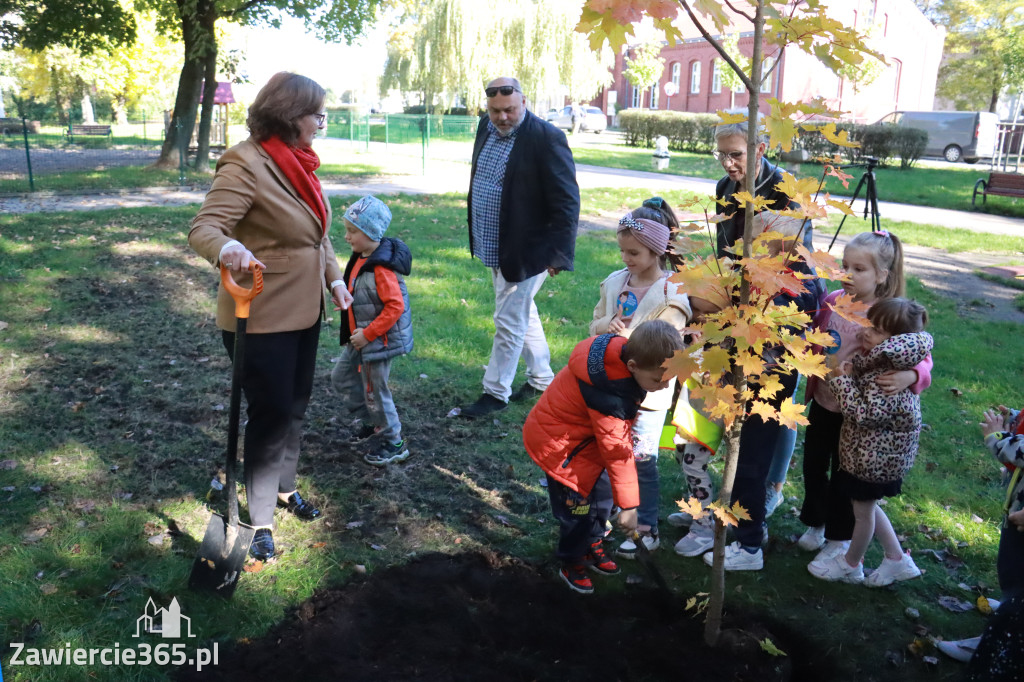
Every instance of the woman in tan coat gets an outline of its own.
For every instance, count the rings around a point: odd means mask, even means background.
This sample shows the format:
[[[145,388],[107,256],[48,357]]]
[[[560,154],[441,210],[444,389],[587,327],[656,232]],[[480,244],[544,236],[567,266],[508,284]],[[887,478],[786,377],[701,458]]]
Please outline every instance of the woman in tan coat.
[[[261,90],[248,110],[249,139],[229,149],[219,160],[213,185],[191,227],[189,245],[213,265],[229,268],[239,285],[251,286],[251,266],[263,269],[264,290],[251,304],[242,386],[248,405],[244,442],[245,479],[250,521],[257,530],[249,553],[259,559],[271,558],[275,550],[272,534],[274,506],[283,506],[304,520],[315,520],[322,513],[298,494],[295,482],[302,424],[312,388],[321,317],[327,304],[325,291],[330,291],[334,304],[345,309],[351,301],[330,241],[331,208],[314,172],[320,161],[310,145],[318,129],[323,127],[325,90],[307,77],[285,72],[275,74]],[[233,355],[236,320],[231,296],[221,286],[218,293],[217,322],[229,355]]]

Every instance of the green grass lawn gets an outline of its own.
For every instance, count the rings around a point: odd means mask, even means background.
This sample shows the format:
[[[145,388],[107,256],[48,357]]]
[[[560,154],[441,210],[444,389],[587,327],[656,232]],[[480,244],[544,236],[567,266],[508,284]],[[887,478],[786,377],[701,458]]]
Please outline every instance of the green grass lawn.
[[[987,179],[989,170],[985,165],[950,167],[931,167],[923,165],[907,170],[896,168],[879,168],[875,170],[878,200],[967,211],[972,210],[1016,217],[1024,217],[1024,202],[1006,197],[989,197],[984,207],[979,196],[977,209],[972,209],[971,199],[975,183],[980,179]],[[710,155],[685,152],[672,152],[669,168],[659,171],[652,168],[650,149],[613,145],[585,136],[569,136],[576,163],[714,179],[723,177],[721,166]],[[823,190],[837,196],[852,196],[864,168],[850,168],[845,171],[852,176],[846,189],[837,178],[829,177]],[[806,163],[781,165],[798,176],[822,177],[822,165]]]
[[[51,647],[127,646],[149,597],[164,606],[176,596],[197,634],[196,647],[258,637],[319,589],[343,584],[430,551],[457,553],[487,548],[549,565],[556,533],[538,471],[522,450],[520,430],[528,408],[516,405],[480,423],[444,419],[448,409],[478,395],[491,340],[492,293],[487,272],[467,254],[464,196],[392,197],[392,235],[408,241],[415,258],[409,282],[417,350],[393,364],[393,387],[413,456],[406,464],[381,471],[362,464],[361,451],[346,444],[348,429],[327,379],[338,350],[336,322],[325,325],[300,466],[300,489],[324,508],[325,521],[307,526],[282,515],[276,537],[283,554],[274,564],[244,575],[231,603],[188,593],[186,579],[209,516],[206,495],[224,451],[230,367],[213,321],[216,273],[186,247],[186,234],[194,207],[0,216],[0,641]],[[995,559],[1003,489],[998,468],[981,447],[977,419],[986,406],[1021,402],[1019,326],[958,315],[953,304],[910,282],[910,294],[927,305],[936,342],[934,382],[923,398],[926,423],[918,464],[886,511],[925,572],[924,578],[883,590],[819,582],[805,572],[809,556],[791,543],[802,529],[793,512],[802,495],[799,448],[785,491],[789,500],[771,520],[765,571],[727,577],[727,602],[791,625],[829,652],[847,679],[906,680],[956,680],[962,668],[944,659],[935,669],[913,658],[898,668],[884,663],[886,651],[903,651],[923,631],[956,638],[978,634],[985,620],[979,613],[950,614],[937,599],[996,594]],[[585,337],[600,280],[621,265],[612,234],[595,230],[580,235],[575,271],[548,280],[537,300],[557,368],[563,366],[574,343]],[[150,667],[10,668],[10,650],[0,652],[7,680],[165,680],[168,668]],[[700,561],[676,556],[670,549],[680,533],[666,524],[656,560],[675,591],[684,596],[707,591],[710,577]],[[661,459],[663,516],[685,488],[676,463],[667,455]],[[635,197],[606,192],[607,209],[636,204]],[[601,581],[601,590],[624,590],[621,577]],[[332,234],[340,256],[347,252],[339,229]],[[865,563],[876,565],[881,553],[873,546]],[[625,572],[643,575],[640,565],[626,565]],[[334,198],[337,213],[348,201]]]

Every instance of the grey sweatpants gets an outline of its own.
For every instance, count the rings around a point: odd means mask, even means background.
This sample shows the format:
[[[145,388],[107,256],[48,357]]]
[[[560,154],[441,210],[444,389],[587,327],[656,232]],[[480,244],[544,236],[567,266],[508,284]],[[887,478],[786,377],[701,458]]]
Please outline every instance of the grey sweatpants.
[[[344,406],[353,417],[367,421],[380,429],[380,435],[392,444],[401,440],[401,425],[388,383],[391,359],[363,363],[360,352],[354,349],[351,344],[346,344],[343,348],[341,356],[332,372],[331,380],[333,388],[340,394]]]

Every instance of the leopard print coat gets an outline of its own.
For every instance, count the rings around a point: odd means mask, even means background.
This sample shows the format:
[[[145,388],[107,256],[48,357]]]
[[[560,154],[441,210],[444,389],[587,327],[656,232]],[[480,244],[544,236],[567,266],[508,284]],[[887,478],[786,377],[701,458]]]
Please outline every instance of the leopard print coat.
[[[840,467],[860,480],[877,483],[900,480],[909,472],[916,456],[921,425],[920,398],[908,389],[890,397],[885,395],[873,380],[885,371],[911,369],[929,354],[933,346],[933,338],[924,331],[893,336],[863,355],[852,358],[853,369],[850,375],[834,377],[829,384],[844,417],[840,435]]]

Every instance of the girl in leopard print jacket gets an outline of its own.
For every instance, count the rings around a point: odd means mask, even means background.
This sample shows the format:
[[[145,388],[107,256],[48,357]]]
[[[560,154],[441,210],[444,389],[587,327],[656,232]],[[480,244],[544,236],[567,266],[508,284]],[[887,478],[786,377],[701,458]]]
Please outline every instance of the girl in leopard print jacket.
[[[855,522],[849,547],[844,555],[811,562],[807,570],[821,579],[882,586],[922,575],[909,555],[905,553],[888,518],[877,502],[882,498],[901,494],[902,478],[909,472],[916,456],[921,425],[920,397],[907,389],[891,396],[884,395],[874,380],[882,371],[911,369],[926,357],[933,347],[932,336],[922,331],[927,321],[927,311],[919,303],[901,298],[891,298],[876,302],[867,313],[872,326],[861,330],[857,336],[865,353],[843,363],[829,383],[843,416],[839,445],[840,467],[832,481],[838,492],[852,501]],[[862,559],[872,538],[877,538],[885,551],[882,565],[865,578]]]

